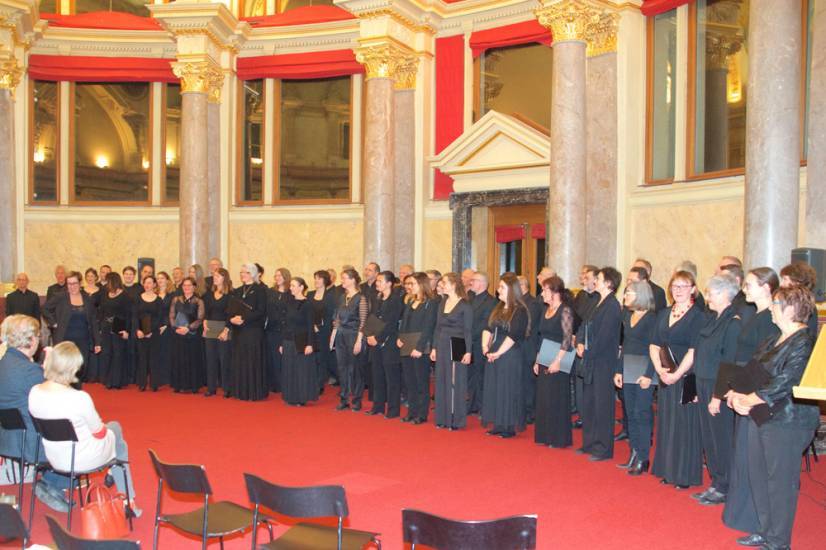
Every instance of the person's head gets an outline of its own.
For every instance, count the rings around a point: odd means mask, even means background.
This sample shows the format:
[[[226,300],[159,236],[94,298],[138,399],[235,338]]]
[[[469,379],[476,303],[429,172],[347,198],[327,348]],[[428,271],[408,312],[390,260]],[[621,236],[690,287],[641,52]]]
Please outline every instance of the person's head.
[[[342,272],[348,270],[355,270],[355,267],[352,265],[348,264],[344,264],[343,266],[342,264],[341,270]]]
[[[204,276],[204,271],[203,267],[199,264],[194,264],[189,267],[188,273],[188,277],[189,277],[197,281],[203,280]]]
[[[176,287],[180,286],[181,282],[184,277],[184,273],[182,267],[174,267],[172,271],[172,279]]]
[[[519,278],[511,273],[506,273],[501,276],[497,287],[499,300],[504,303],[506,308],[511,309],[515,307],[515,303],[520,300],[523,295]]]
[[[376,288],[380,293],[387,294],[392,291],[392,288],[395,282],[395,276],[392,271],[386,270],[379,273],[376,278]]]
[[[82,277],[80,273],[76,271],[70,271],[66,276],[65,281],[67,290],[70,295],[74,296],[80,294]]]
[[[286,291],[289,287],[291,279],[291,274],[289,270],[285,267],[281,267],[276,269],[274,273],[274,284],[276,289],[280,291]]]
[[[623,305],[630,310],[637,311],[653,311],[655,308],[655,303],[651,286],[645,279],[638,281],[632,281],[628,283],[624,292],[623,299]]]
[[[369,284],[372,284],[375,280],[378,274],[381,270],[379,265],[374,262],[369,262],[364,268],[363,272],[365,281]]]
[[[522,296],[530,294],[530,288],[528,278],[522,275],[518,275],[517,278],[520,288]]]
[[[154,267],[150,264],[144,264],[141,268],[140,276],[140,280],[143,281],[147,276],[154,275]]]
[[[29,276],[24,272],[19,272],[15,277],[15,287],[19,290],[23,291],[27,290],[29,282]]]
[[[403,282],[406,278],[414,272],[414,267],[410,264],[402,264],[399,268],[398,272],[398,276],[399,280]]]
[[[621,275],[614,267],[603,267],[598,271],[595,288],[600,295],[605,296],[615,294],[622,280]]]
[[[117,291],[123,289],[123,283],[121,277],[117,272],[113,271],[108,274],[106,281],[107,290],[112,293]]]
[[[123,283],[127,286],[131,286],[135,281],[137,275],[135,267],[129,266],[125,266],[122,271],[123,279]]]
[[[359,285],[361,281],[360,277],[358,273],[355,269],[349,268],[351,269],[346,269],[341,272],[341,283],[343,288],[348,291],[355,289]]]
[[[547,266],[543,266],[537,275],[537,288],[541,289],[544,281],[552,276],[556,275],[555,271]]]
[[[255,265],[258,271],[256,282],[259,282],[265,279],[263,279],[265,271],[264,267],[259,263],[257,262],[256,261]]]
[[[65,284],[66,277],[67,271],[64,265],[56,265],[54,273],[56,282],[61,286]]]
[[[422,272],[416,272],[404,278],[404,284],[407,294],[416,300],[422,302],[428,299],[432,298],[433,293],[430,287],[430,282],[427,274]]]
[[[213,282],[213,291],[217,290],[225,295],[230,293],[232,289],[232,282],[228,270],[223,267],[219,266],[212,272]]]
[[[214,276],[215,271],[220,268],[223,268],[223,263],[218,257],[214,257],[209,260],[207,268],[210,275]]]
[[[647,271],[647,275],[646,280],[650,280],[652,276],[653,270],[652,264],[646,259],[642,258],[637,258],[634,262],[633,267],[641,267]]]
[[[489,285],[489,279],[487,273],[482,271],[476,271],[473,276],[471,288],[476,295],[480,295],[487,292]]]
[[[708,282],[707,289],[706,301],[710,309],[718,313],[722,313],[726,308],[730,306],[734,298],[740,290],[740,285],[735,277],[726,273],[713,276]]]
[[[636,282],[641,281],[647,282],[649,279],[648,275],[648,271],[643,267],[635,266],[630,269],[628,275],[626,282],[629,284],[632,282]]]
[[[111,273],[112,269],[108,264],[105,264],[101,265],[98,271],[99,272],[100,280],[105,284],[108,274]]]
[[[472,290],[472,283],[473,275],[475,274],[475,270],[468,268],[461,271],[461,280],[462,284],[466,291]]]
[[[749,271],[745,278],[743,288],[745,295],[747,301],[753,303],[764,303],[771,300],[773,293],[779,288],[780,284],[779,279],[775,271],[769,267],[759,267]]]
[[[717,274],[730,275],[736,280],[739,287],[742,287],[744,280],[745,276],[744,271],[742,267],[734,264],[728,264],[720,267]]]
[[[691,273],[696,282],[698,270],[696,265],[693,261],[686,260],[679,263],[675,268],[674,273],[681,271]]]
[[[305,280],[301,277],[291,277],[289,285],[289,290],[292,295],[297,298],[304,297],[307,290],[307,284]]]
[[[718,263],[718,267],[717,269],[718,273],[723,271],[726,266],[734,266],[738,267],[742,269],[742,262],[739,257],[733,256],[723,256]]]
[[[259,273],[258,269],[257,264],[251,262],[247,262],[241,267],[239,276],[242,282],[242,284],[247,285],[252,284],[258,282]]]
[[[542,280],[541,285],[541,295],[545,304],[557,306],[563,302],[567,291],[564,282],[561,278],[554,274]]]
[[[596,278],[599,270],[596,266],[590,265],[584,265],[580,271],[580,284],[582,289],[587,292],[592,292],[595,290],[596,282]]]
[[[437,288],[442,276],[441,272],[435,269],[431,269],[426,271],[432,292],[436,293]]]
[[[145,293],[155,292],[157,285],[157,278],[153,275],[149,275],[143,278],[142,283],[143,289]]]
[[[813,290],[817,282],[817,272],[808,264],[804,262],[798,261],[783,267],[780,272],[780,287],[801,286],[809,290]]]
[[[84,272],[84,279],[86,285],[91,287],[96,285],[99,279],[97,271],[94,268],[90,267]]]
[[[326,270],[329,276],[329,284],[326,286],[331,286],[335,284],[337,279],[337,274],[336,270],[332,268],[329,268]]]
[[[158,285],[158,290],[165,293],[169,291],[171,283],[171,277],[166,271],[162,271],[157,274],[156,280]]]
[[[449,296],[455,295],[461,298],[466,298],[466,293],[463,285],[462,284],[460,275],[454,272],[447,272],[441,278],[442,286],[445,294]]]
[[[183,293],[184,297],[189,298],[193,296],[197,288],[197,283],[195,279],[191,277],[187,277],[183,279],[181,285],[181,289]]]
[[[64,341],[54,346],[47,356],[44,362],[44,378],[49,381],[66,386],[70,385],[77,382],[76,374],[83,365],[83,357],[76,344],[70,341]]]
[[[772,308],[771,309],[773,322],[784,332],[784,328],[790,327],[794,325],[805,325],[809,319],[816,311],[816,305],[814,295],[811,290],[801,285],[797,286],[781,287],[773,294]]]
[[[685,271],[676,271],[672,276],[669,285],[668,291],[672,301],[678,304],[683,304],[693,300],[696,292],[696,278],[691,272]]]
[[[314,287],[317,289],[325,289],[332,285],[330,274],[327,270],[318,270],[313,274],[314,280]]]
[[[5,318],[0,326],[0,334],[2,334],[2,341],[10,348],[14,348],[20,351],[29,358],[33,357],[38,348],[40,340],[40,322],[36,319],[27,315],[15,314]]]

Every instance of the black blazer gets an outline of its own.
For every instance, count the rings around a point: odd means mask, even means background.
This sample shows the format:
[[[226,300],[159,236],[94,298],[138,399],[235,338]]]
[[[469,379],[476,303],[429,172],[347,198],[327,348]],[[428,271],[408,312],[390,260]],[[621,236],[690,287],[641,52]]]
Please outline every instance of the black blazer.
[[[481,339],[483,330],[487,327],[491,313],[497,304],[498,300],[488,292],[484,292],[474,296],[471,305],[473,315],[472,338],[474,345],[481,346]]]
[[[65,338],[65,334],[68,327],[71,316],[72,308],[68,292],[64,292],[56,295],[44,305],[42,313],[48,324],[53,327],[52,337],[55,344],[62,342]],[[89,340],[96,346],[100,345],[99,325],[96,312],[93,301],[90,297],[81,294],[86,315],[87,323],[90,329]]]
[[[35,292],[28,290],[24,293],[19,290],[15,290],[6,296],[5,311],[6,316],[14,314],[22,314],[30,316],[40,321],[41,310],[39,295]]]

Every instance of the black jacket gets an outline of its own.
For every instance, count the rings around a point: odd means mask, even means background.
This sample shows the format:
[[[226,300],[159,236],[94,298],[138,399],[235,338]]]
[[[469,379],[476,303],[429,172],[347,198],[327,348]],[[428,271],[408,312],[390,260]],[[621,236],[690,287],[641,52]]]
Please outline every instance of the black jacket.
[[[742,323],[736,305],[732,304],[718,316],[713,312],[709,314],[707,323],[700,331],[696,346],[693,367],[695,373],[698,378],[706,380],[716,380],[721,362],[734,363],[737,352],[737,342],[741,332]]]
[[[472,338],[474,345],[481,346],[482,331],[487,327],[491,313],[497,304],[498,300],[486,291],[475,296],[471,302],[471,306],[473,313],[473,317]]]
[[[19,290],[15,290],[6,296],[5,309],[5,315],[22,314],[30,316],[40,321],[41,310],[39,294],[28,289],[25,293]]]
[[[72,315],[72,308],[68,292],[57,293],[51,300],[46,302],[43,309],[42,314],[48,325],[54,327],[52,332],[53,342],[56,344],[64,341],[66,332]],[[90,297],[81,294],[87,322],[90,331],[89,340],[95,346],[100,345],[100,334],[97,313],[93,301]]]

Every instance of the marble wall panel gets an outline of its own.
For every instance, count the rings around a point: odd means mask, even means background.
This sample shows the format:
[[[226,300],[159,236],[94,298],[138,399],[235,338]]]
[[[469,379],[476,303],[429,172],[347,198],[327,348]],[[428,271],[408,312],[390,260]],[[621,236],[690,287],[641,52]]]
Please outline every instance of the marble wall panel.
[[[437,269],[443,273],[451,271],[452,260],[451,256],[452,248],[452,219],[427,219],[424,225],[424,240],[423,244],[424,250],[424,266],[416,266],[417,269]]]

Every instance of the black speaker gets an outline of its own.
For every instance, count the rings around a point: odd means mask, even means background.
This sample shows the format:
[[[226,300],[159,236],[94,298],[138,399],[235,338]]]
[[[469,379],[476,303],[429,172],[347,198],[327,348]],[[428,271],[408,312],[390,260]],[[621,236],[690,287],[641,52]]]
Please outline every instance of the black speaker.
[[[154,258],[139,257],[137,260],[137,267],[138,277],[140,277],[142,269],[146,264],[152,267],[154,274],[155,268],[155,262]]]
[[[792,250],[791,259],[791,263],[800,262],[804,262],[814,268],[817,273],[817,282],[814,291],[816,299],[819,302],[826,300],[826,250],[811,248],[797,248]]]

